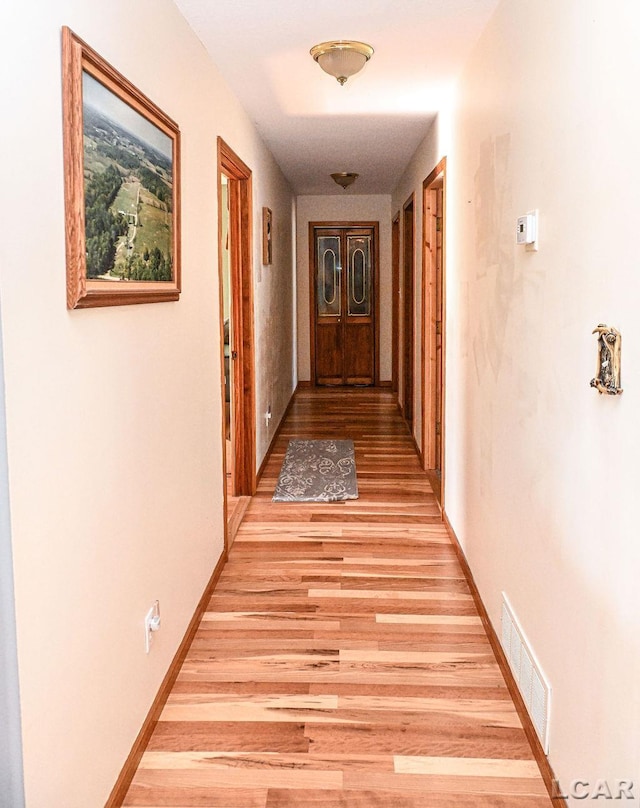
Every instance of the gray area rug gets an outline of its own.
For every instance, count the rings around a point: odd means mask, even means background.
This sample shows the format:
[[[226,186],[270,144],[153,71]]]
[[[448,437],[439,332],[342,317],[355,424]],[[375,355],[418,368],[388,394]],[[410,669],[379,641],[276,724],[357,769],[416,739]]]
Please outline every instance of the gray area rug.
[[[353,440],[290,440],[287,449],[273,498],[277,502],[331,502],[358,498],[354,448]]]

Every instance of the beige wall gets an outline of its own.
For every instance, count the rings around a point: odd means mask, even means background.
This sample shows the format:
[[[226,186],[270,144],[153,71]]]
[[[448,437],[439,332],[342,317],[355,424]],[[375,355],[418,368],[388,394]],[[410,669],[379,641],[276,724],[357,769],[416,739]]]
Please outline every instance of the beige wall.
[[[5,152],[1,213],[11,236],[0,239],[0,277],[6,381],[7,432],[26,786],[28,808],[89,808],[103,804],[222,549],[220,390],[215,139],[219,133],[254,171],[254,261],[259,368],[257,382],[258,456],[261,460],[294,384],[291,198],[287,185],[247,119],[170,0],[55,1],[3,9],[1,91],[12,125],[3,129]],[[640,119],[635,110],[640,10],[626,0],[504,0],[477,47],[461,81],[451,137],[431,131],[392,197],[300,197],[297,202],[299,378],[309,379],[308,221],[328,219],[380,220],[382,301],[390,301],[390,219],[415,189],[419,246],[422,181],[445,153],[448,162],[446,509],[467,553],[492,619],[498,629],[500,592],[506,591],[553,687],[550,758],[561,779],[640,778],[640,649],[636,587],[640,555],[634,507],[640,435],[635,377],[640,346],[638,261],[634,225],[640,205]],[[180,123],[183,137],[183,293],[179,303],[66,312],[65,293],[59,30],[67,23]],[[595,367],[594,325],[604,321],[623,331],[623,397],[605,399],[587,386]],[[514,246],[515,217],[536,206],[541,212],[541,251],[532,255]],[[161,600],[163,625],[149,657],[143,654],[142,618],[155,598]],[[261,205],[274,211],[274,266],[260,267]],[[381,305],[382,379],[390,378],[390,305]],[[270,402],[275,413],[268,431],[261,416]]]
[[[285,357],[267,394],[263,379],[258,379],[258,409],[270,394],[282,411],[293,386],[292,306],[291,231],[291,197],[288,186],[246,116],[213,67],[200,44],[169,0],[110,1],[54,0],[46,3],[4,4],[1,91],[6,116],[1,211],[11,236],[1,238],[0,285],[3,319],[10,495],[27,804],[31,808],[98,808],[107,797],[222,550],[221,389],[218,306],[216,137],[220,134],[254,171],[256,314],[259,358],[264,367],[266,346],[275,344]],[[60,57],[60,27],[66,23],[179,123],[182,134],[182,223],[183,290],[180,302],[68,312],[65,307],[65,272]],[[261,206],[267,204],[275,211],[277,267],[260,269]],[[162,625],[148,657],[143,650],[143,616],[156,598],[161,601]],[[264,452],[269,435],[258,433],[258,461]]]
[[[380,309],[380,381],[390,380],[391,376],[391,218],[390,197],[386,195],[337,195],[315,196],[310,195],[297,197],[297,328],[298,374],[300,379],[308,381],[311,377],[310,359],[309,284],[309,221],[378,221],[380,238],[379,250],[380,258],[379,277]]]
[[[633,778],[640,790],[640,679],[638,495],[640,317],[640,280],[636,234],[640,205],[640,121],[636,101],[640,62],[640,5],[622,0],[504,0],[481,39],[462,77],[449,165],[446,462],[446,510],[465,549],[494,625],[499,628],[501,590],[506,592],[553,687],[550,744],[550,761],[565,787],[574,779]],[[596,366],[596,340],[591,331],[601,321],[622,330],[623,396],[606,398],[588,387]],[[515,218],[534,208],[540,209],[540,250],[531,254],[515,244]]]
[[[270,185],[263,190],[262,183],[254,187],[255,196],[264,198],[254,212],[257,252],[253,262],[257,268],[255,309],[256,345],[256,414],[257,424],[256,460],[258,468],[266,454],[297,383],[295,349],[295,294],[296,284],[293,246],[294,228],[292,209],[295,203],[289,191],[276,181],[280,174],[275,169]],[[262,266],[262,204],[272,210],[272,265]],[[265,414],[269,406],[272,416],[267,426]]]

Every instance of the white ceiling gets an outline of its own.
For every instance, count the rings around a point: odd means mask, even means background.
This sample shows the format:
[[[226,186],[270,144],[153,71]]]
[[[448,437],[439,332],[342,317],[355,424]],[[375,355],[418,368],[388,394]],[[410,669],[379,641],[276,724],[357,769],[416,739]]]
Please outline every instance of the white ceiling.
[[[257,127],[297,194],[390,194],[436,113],[446,102],[455,79],[499,0],[271,0],[174,0]],[[376,51],[363,70],[341,87],[336,80],[322,71],[308,53],[313,44],[332,39],[354,39],[369,43]],[[353,187],[343,192],[328,175],[337,171],[355,171],[361,175]]]

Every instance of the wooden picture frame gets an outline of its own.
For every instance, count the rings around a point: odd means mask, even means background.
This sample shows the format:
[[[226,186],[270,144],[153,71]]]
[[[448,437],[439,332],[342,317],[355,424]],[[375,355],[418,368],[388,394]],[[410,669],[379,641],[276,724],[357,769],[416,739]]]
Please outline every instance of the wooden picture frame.
[[[263,227],[263,250],[262,261],[263,265],[272,265],[272,211],[267,207],[263,207],[262,211]]]
[[[68,309],[172,301],[178,300],[181,288],[180,242],[180,133],[178,125],[68,28],[62,28],[62,51],[67,304]]]

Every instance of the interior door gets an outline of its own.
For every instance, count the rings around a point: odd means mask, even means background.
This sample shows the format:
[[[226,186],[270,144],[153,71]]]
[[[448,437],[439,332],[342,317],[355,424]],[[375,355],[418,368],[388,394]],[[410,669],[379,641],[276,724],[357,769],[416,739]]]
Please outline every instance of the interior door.
[[[403,342],[402,351],[403,373],[403,416],[411,427],[413,422],[414,368],[414,228],[414,201],[413,194],[404,206],[403,213]]]
[[[235,353],[234,344],[234,331],[232,319],[231,262],[232,250],[230,240],[230,179],[221,171],[220,176],[220,189],[221,193],[220,206],[220,269],[223,307],[222,312],[224,382],[225,449],[227,496],[232,498],[235,494],[234,463],[235,432],[234,427],[233,365],[232,353]]]
[[[442,466],[443,399],[443,284],[443,222],[444,218],[443,191],[441,186],[433,191],[436,214],[436,248],[435,253],[436,307],[435,350],[436,354],[435,369],[435,455],[434,466],[437,477],[441,476]]]
[[[444,446],[445,344],[445,231],[446,227],[445,204],[446,157],[423,182],[423,282],[422,353],[425,358],[423,366],[422,446],[423,464],[438,502],[443,506],[444,472]]]
[[[400,214],[398,213],[394,218],[392,222],[392,391],[398,394],[399,386],[399,330],[400,314],[399,310],[400,300]]]
[[[313,279],[315,380],[316,385],[373,385],[375,381],[375,303],[376,291],[375,274],[375,231],[373,227],[329,227],[314,229],[314,275]]]

